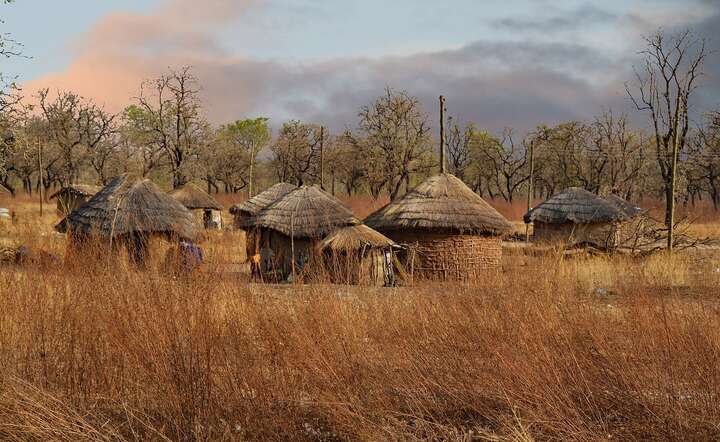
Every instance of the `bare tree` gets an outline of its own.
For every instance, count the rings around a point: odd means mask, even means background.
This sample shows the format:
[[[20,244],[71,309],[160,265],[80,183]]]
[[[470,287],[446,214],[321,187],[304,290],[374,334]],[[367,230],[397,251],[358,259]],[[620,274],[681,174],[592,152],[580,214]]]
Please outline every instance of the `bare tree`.
[[[702,74],[702,66],[707,54],[704,40],[698,39],[688,30],[667,38],[661,31],[646,39],[646,49],[641,52],[644,58],[644,67],[635,70],[636,80],[634,93],[626,83],[626,91],[639,111],[645,111],[649,114],[655,137],[655,149],[656,157],[663,181],[666,204],[665,221],[669,231],[667,248],[672,249],[672,240],[675,197],[675,180],[678,157],[685,147],[689,126],[689,118],[690,98],[697,88],[697,80]]]
[[[199,85],[197,79],[193,76],[188,66],[177,71],[172,71],[157,78],[143,82],[141,89],[140,96],[136,98],[140,108],[144,110],[148,118],[147,125],[149,140],[164,153],[171,168],[173,188],[180,187],[188,182],[188,162],[196,158],[200,147],[203,142],[207,124],[201,116],[201,108],[198,95],[199,91]]]
[[[491,165],[495,172],[492,178],[495,186],[501,196],[508,202],[512,202],[516,193],[519,189],[528,179],[529,175],[526,167],[529,159],[524,144],[516,143],[511,129],[504,129],[501,139],[491,138],[494,142],[486,143],[481,151],[482,158]]]
[[[466,172],[471,163],[471,145],[474,137],[477,132],[476,127],[471,122],[463,129],[452,117],[448,117],[448,134],[446,140],[446,148],[449,171],[461,180],[465,180]]]
[[[72,92],[59,92],[54,100],[50,102],[48,89],[44,89],[39,92],[40,107],[48,123],[53,142],[57,145],[62,154],[64,173],[62,178],[63,184],[68,184],[78,178],[83,160],[89,158],[91,164],[102,180],[106,180],[104,169],[108,153],[106,149],[110,138],[115,130],[113,122],[115,117],[90,101]]]
[[[303,123],[294,120],[284,124],[280,131],[279,135],[272,147],[273,157],[272,162],[279,181],[291,181],[299,186],[317,180],[319,176],[319,161],[321,138],[321,125]]]
[[[411,174],[427,170],[428,164],[427,157],[431,150],[430,128],[427,115],[423,110],[417,98],[410,96],[406,91],[396,92],[387,87],[384,95],[378,98],[373,104],[363,107],[359,113],[360,120],[359,129],[361,134],[371,148],[376,149],[382,161],[380,166],[384,169],[385,181],[392,199],[397,198],[403,186],[407,189],[410,182]]]

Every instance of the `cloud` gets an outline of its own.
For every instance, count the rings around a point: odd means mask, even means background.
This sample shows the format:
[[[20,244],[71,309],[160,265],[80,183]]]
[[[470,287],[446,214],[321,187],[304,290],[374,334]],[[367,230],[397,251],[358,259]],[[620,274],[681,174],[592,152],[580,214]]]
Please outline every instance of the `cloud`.
[[[629,109],[622,82],[631,78],[631,66],[636,54],[608,55],[599,49],[578,43],[541,42],[534,39],[519,41],[478,41],[460,48],[398,56],[348,57],[319,61],[294,62],[248,58],[229,52],[217,43],[216,28],[231,25],[269,4],[258,1],[211,0],[199,8],[193,0],[166,0],[151,14],[112,14],[99,21],[73,49],[77,53],[72,63],[63,71],[38,78],[25,84],[28,91],[46,87],[74,90],[116,111],[131,103],[143,79],[152,78],[172,68],[190,65],[203,86],[202,95],[208,118],[216,123],[260,115],[270,117],[275,127],[290,118],[326,123],[336,131],[357,125],[357,111],[381,94],[385,86],[406,90],[420,99],[435,122],[438,94],[447,96],[449,113],[463,121],[474,121],[483,128],[498,130],[510,125],[524,131],[542,123],[550,124],[569,119],[589,118],[605,107]]]
[[[590,4],[585,4],[580,7],[570,12],[559,12],[548,17],[539,17],[530,16],[501,18],[492,23],[493,28],[505,31],[526,32],[530,31],[535,32],[555,32],[581,29],[588,25],[595,25],[608,23],[616,21],[619,17],[616,13],[600,8]]]

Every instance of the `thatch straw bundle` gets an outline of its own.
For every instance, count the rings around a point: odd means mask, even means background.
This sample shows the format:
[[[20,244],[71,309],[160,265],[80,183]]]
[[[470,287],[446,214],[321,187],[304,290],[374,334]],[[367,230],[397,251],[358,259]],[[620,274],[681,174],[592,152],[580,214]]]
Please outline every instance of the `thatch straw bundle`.
[[[630,202],[615,194],[611,194],[605,199],[618,208],[630,218],[633,218],[639,215],[643,214],[647,212],[646,210]]]
[[[510,223],[497,211],[456,177],[448,173],[430,177],[401,199],[393,202],[366,218],[365,222],[371,227],[382,232],[393,230],[411,230],[415,229],[435,231],[449,231],[476,234],[503,235],[511,229]]]
[[[171,196],[187,208],[191,210],[201,209],[218,210],[222,210],[223,206],[215,200],[212,196],[196,185],[192,183],[189,183],[181,187],[170,192],[169,195]]]
[[[86,235],[97,235],[105,237],[116,237],[136,233],[160,233],[188,239],[196,239],[199,231],[194,218],[190,211],[177,201],[162,191],[148,179],[133,179],[125,174],[114,179],[105,187],[82,206],[72,212],[54,228],[61,233],[71,232]]]
[[[315,186],[303,186],[290,192],[259,212],[254,221],[255,225],[277,231],[289,237],[320,239],[342,227],[360,224],[360,222],[347,207],[342,204],[339,200]]]
[[[571,187],[556,194],[527,213],[524,217],[526,224],[534,221],[550,224],[563,224],[567,223],[580,224],[586,224],[616,222],[626,221],[630,218],[620,209],[608,201],[582,188]]]
[[[83,184],[71,184],[60,189],[51,195],[49,198],[51,200],[60,196],[61,194],[66,193],[75,195],[83,197],[90,197],[94,195],[100,191],[102,187],[93,185]]]
[[[230,209],[229,212],[234,215],[238,215],[253,216],[257,215],[260,211],[298,187],[287,183],[279,183],[240,204],[233,205]]]
[[[398,246],[395,242],[380,233],[365,225],[361,224],[347,227],[337,230],[324,239],[318,246],[321,251],[340,252],[350,253],[374,248],[379,249],[388,249]]]

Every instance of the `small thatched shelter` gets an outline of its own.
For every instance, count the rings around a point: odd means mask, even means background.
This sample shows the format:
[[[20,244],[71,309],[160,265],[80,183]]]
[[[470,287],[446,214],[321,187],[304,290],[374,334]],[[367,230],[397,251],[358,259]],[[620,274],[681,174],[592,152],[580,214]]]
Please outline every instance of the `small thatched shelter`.
[[[246,246],[247,256],[251,256],[260,252],[259,236],[255,227],[254,222],[255,217],[260,211],[297,188],[297,186],[290,184],[280,182],[240,204],[233,205],[229,210],[233,218],[233,223],[235,228],[246,231]]]
[[[581,188],[573,187],[559,192],[529,211],[523,218],[526,223],[533,223],[534,239],[539,242],[561,242],[570,245],[587,244],[604,249],[612,249],[617,247],[621,240],[620,229],[630,218],[624,211],[614,204],[601,197]]]
[[[196,217],[200,218],[205,229],[222,229],[222,222],[221,211],[223,210],[223,206],[215,200],[212,196],[196,185],[191,182],[179,188],[175,189],[169,193],[171,196],[192,212]]]
[[[399,200],[392,202],[366,218],[365,223],[398,243],[410,245],[410,255],[406,259],[406,263],[411,270],[431,279],[472,279],[485,270],[500,267],[502,255],[501,237],[511,229],[510,223],[498,212],[454,175],[444,173],[429,178]]]
[[[313,258],[316,246],[323,238],[340,228],[360,224],[360,222],[346,206],[336,198],[315,186],[303,186],[288,193],[259,212],[255,217],[253,222],[260,230],[261,247],[271,249],[275,257],[276,266],[284,276],[302,267]]]
[[[142,265],[148,252],[147,243],[150,236],[162,236],[170,238],[193,240],[199,236],[199,230],[192,213],[176,200],[161,190],[148,179],[134,179],[127,175],[123,175],[114,179],[79,208],[73,211],[55,227],[58,232],[69,234],[74,244],[82,243],[89,239],[107,240],[110,244],[117,245],[121,244],[126,245],[132,259]]]
[[[326,267],[331,273],[331,277],[334,282],[349,284],[392,285],[394,281],[394,269],[393,250],[399,247],[395,242],[380,233],[365,225],[361,224],[342,228],[332,233],[319,243],[318,247],[325,257]]]
[[[298,187],[287,183],[277,183],[266,190],[254,196],[240,204],[233,205],[228,211],[234,216],[234,224],[236,228],[245,229],[252,224],[252,220],[260,211]]]
[[[50,196],[50,200],[57,198],[57,212],[62,216],[66,216],[74,210],[82,205],[98,192],[100,191],[101,187],[92,185],[82,184],[72,184],[62,188]]]

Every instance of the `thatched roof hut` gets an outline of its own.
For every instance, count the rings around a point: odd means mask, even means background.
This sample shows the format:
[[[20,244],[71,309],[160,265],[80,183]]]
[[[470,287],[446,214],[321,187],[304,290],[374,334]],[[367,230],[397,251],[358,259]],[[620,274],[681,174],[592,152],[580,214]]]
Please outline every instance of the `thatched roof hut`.
[[[474,277],[482,271],[500,266],[502,257],[501,236],[511,231],[511,225],[504,217],[454,175],[444,173],[429,178],[402,198],[389,204],[366,218],[365,223],[397,242],[411,245],[411,256],[406,258],[406,263],[411,269],[426,277],[437,279],[465,279]]]
[[[57,212],[62,215],[66,216],[75,209],[81,206],[94,195],[101,190],[100,186],[84,184],[71,184],[60,189],[54,193],[48,198],[51,200],[57,198]]]
[[[576,187],[572,187],[559,192],[529,211],[524,217],[525,223],[538,222],[552,224],[563,224],[567,223],[580,224],[607,223],[612,222],[625,221],[629,218],[623,211],[605,199],[584,189]]]
[[[629,218],[633,218],[637,216],[642,215],[648,211],[626,200],[616,194],[611,194],[605,199],[609,202],[618,208],[626,214]]]
[[[510,223],[496,210],[454,175],[446,173],[430,177],[402,198],[389,204],[366,218],[365,223],[381,232],[396,230],[417,230],[436,231],[440,230],[474,234],[503,235],[511,229]]]
[[[297,186],[286,183],[277,183],[266,190],[252,197],[243,203],[234,205],[230,208],[229,212],[234,216],[235,222],[235,226],[239,228],[246,228],[251,222],[253,217],[257,215],[260,211],[297,188]]]
[[[382,234],[364,224],[360,224],[339,229],[327,236],[318,246],[320,250],[338,253],[342,252],[346,253],[375,248],[380,249],[387,249],[397,247],[396,243]]]
[[[534,231],[534,237],[537,241],[556,242],[564,242],[570,245],[579,244],[589,244],[597,247],[609,249],[617,247],[619,240],[619,227],[631,218],[616,205],[601,197],[581,188],[573,187],[559,192],[529,211],[524,217],[526,223],[533,223]]]
[[[115,238],[135,234],[161,234],[193,240],[198,237],[199,231],[193,215],[180,203],[161,190],[150,179],[133,179],[128,174],[117,177],[80,207],[72,212],[55,227],[57,231],[63,233],[70,232],[74,234]]]
[[[260,227],[277,231],[289,237],[320,239],[341,227],[360,224],[360,222],[344,204],[333,196],[315,186],[303,186],[286,194],[259,212],[253,221]]]
[[[190,210],[205,209],[218,211],[223,209],[223,206],[212,197],[212,196],[196,185],[192,183],[189,183],[181,187],[173,190],[169,194],[183,205]]]
[[[201,220],[203,225],[206,229],[218,229],[222,228],[222,218],[220,212],[224,207],[209,194],[193,183],[189,183],[170,192],[169,195],[175,199],[198,216]]]
[[[359,220],[336,198],[315,186],[302,186],[288,193],[259,212],[252,221],[261,231],[260,241],[263,248],[272,250],[277,262],[277,267],[284,276],[289,275],[292,268],[301,268],[314,257],[316,244],[326,236],[340,228],[360,224]]]
[[[351,284],[390,285],[394,284],[394,274],[393,249],[399,247],[395,242],[380,233],[365,225],[361,224],[342,228],[332,233],[317,246],[325,256],[326,269],[330,272],[331,281],[338,283]]]

